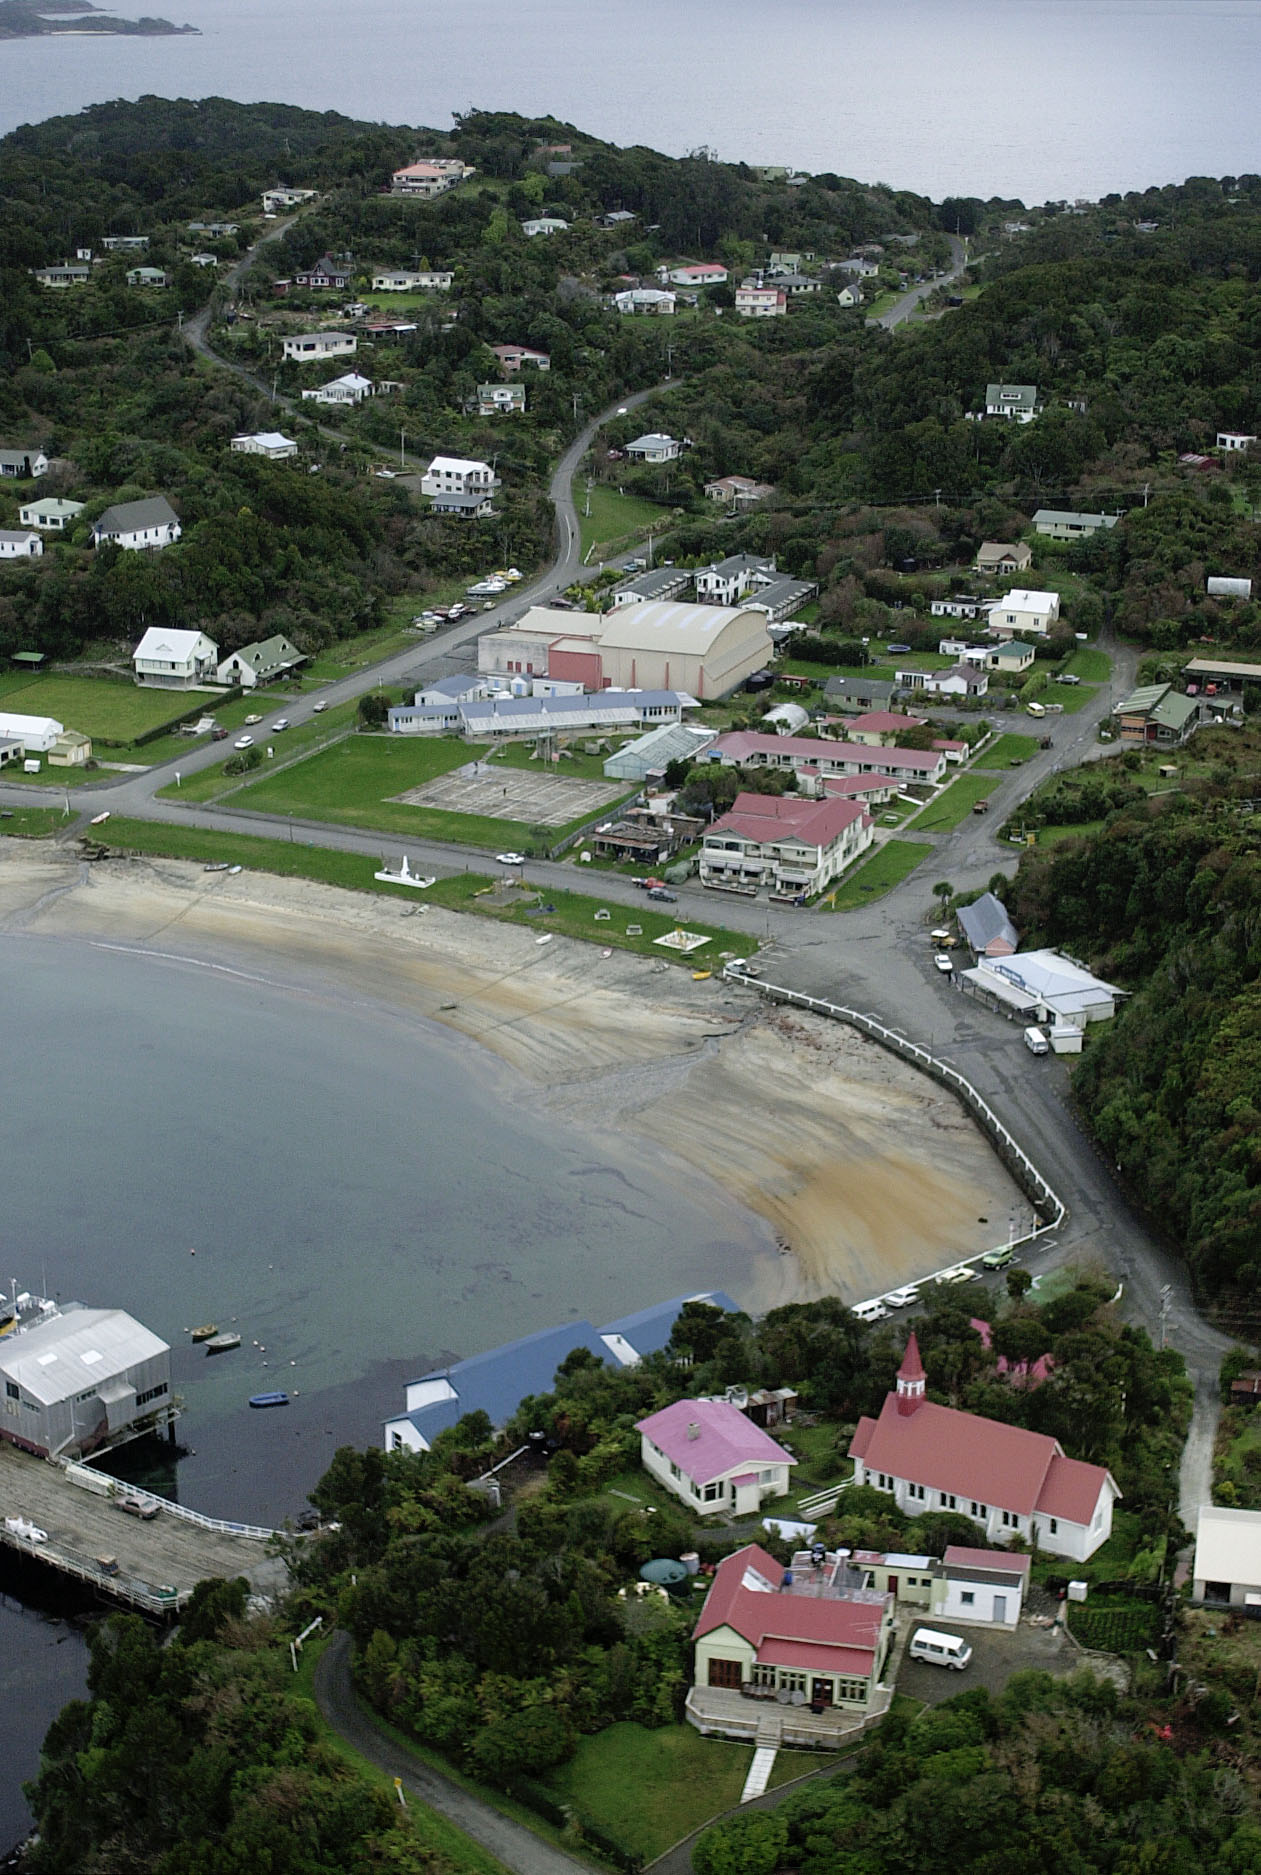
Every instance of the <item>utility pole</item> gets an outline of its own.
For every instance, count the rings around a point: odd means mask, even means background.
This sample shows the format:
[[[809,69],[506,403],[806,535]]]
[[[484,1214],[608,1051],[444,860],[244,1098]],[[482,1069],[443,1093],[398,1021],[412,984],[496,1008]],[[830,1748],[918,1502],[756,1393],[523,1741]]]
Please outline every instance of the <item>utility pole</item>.
[[[1171,1285],[1167,1284],[1161,1286],[1160,1295],[1160,1347],[1163,1351],[1167,1344],[1167,1325],[1171,1307],[1171,1298],[1172,1290]]]
[[[405,430],[400,430],[400,469],[405,468],[405,450],[406,434]]]

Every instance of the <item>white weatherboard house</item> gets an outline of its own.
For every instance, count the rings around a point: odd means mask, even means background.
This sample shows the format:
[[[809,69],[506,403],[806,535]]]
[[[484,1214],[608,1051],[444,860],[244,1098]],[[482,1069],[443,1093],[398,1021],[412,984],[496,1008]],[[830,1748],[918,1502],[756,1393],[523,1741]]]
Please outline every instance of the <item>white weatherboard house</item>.
[[[19,512],[19,520],[24,527],[30,527],[49,532],[62,532],[83,512],[84,503],[57,497],[46,497],[23,506]]]
[[[38,449],[6,449],[0,449],[0,479],[38,479],[48,472],[49,462],[45,453]]]
[[[983,1526],[987,1544],[1021,1538],[1052,1554],[1083,1562],[1105,1542],[1111,1531],[1113,1503],[1121,1493],[1107,1469],[1067,1457],[1055,1438],[937,1404],[926,1399],[926,1376],[913,1333],[897,1375],[896,1391],[887,1396],[878,1419],[860,1418],[850,1447],[855,1483],[886,1491],[907,1516],[942,1510],[960,1513]]]
[[[988,630],[1009,637],[1045,636],[1060,619],[1060,597],[1059,593],[1027,589],[1012,589],[988,613]]]
[[[358,405],[374,393],[374,383],[358,372],[349,372],[314,389],[304,389],[301,394],[303,400],[314,401],[327,405],[346,406]]]
[[[188,689],[215,681],[218,656],[218,647],[202,632],[149,627],[133,654],[135,681],[142,686],[175,689]]]
[[[182,530],[175,511],[164,497],[158,496],[112,506],[105,511],[93,525],[92,532],[95,547],[111,543],[128,550],[158,550],[179,540]]]
[[[627,444],[625,448],[625,456],[648,463],[662,463],[677,459],[682,447],[679,441],[662,433],[648,433]]]
[[[298,454],[298,443],[279,432],[260,432],[233,436],[229,447],[235,452],[262,456],[269,460],[286,460]]]
[[[474,517],[491,513],[494,492],[500,485],[491,466],[482,461],[438,455],[433,458],[422,479],[421,492],[429,498],[434,512],[459,514]]]
[[[646,1470],[692,1510],[705,1514],[729,1512],[739,1516],[756,1514],[764,1500],[786,1494],[791,1470],[796,1460],[732,1403],[712,1400],[682,1400],[636,1423],[641,1435],[641,1459]]]
[[[283,634],[275,634],[265,640],[248,644],[231,653],[219,663],[216,674],[218,682],[250,689],[295,669],[305,658]]]
[[[169,1346],[122,1310],[73,1307],[9,1336],[0,1345],[0,1438],[44,1457],[74,1457],[157,1429],[169,1421],[172,1411]]]
[[[41,557],[43,553],[43,542],[39,533],[32,530],[0,530],[0,559],[27,559]]]
[[[282,358],[300,361],[317,361],[332,357],[353,355],[357,349],[357,339],[351,334],[326,331],[287,336],[282,342]]]

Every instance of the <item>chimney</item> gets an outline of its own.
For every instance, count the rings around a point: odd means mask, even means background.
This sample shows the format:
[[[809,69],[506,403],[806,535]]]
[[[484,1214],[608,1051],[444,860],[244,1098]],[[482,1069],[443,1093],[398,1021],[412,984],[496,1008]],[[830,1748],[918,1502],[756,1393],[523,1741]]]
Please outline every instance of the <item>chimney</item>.
[[[699,1438],[701,1431],[701,1425],[697,1422],[689,1422],[687,1429],[687,1436],[689,1440],[695,1440]]]

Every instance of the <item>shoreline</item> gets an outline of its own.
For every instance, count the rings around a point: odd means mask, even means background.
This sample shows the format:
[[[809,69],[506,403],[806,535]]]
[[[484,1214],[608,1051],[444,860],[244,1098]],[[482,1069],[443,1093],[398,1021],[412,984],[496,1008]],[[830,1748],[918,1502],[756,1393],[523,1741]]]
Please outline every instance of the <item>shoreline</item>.
[[[0,931],[81,939],[254,977],[275,988],[314,992],[408,1013],[478,1045],[538,1091],[540,1107],[559,1122],[603,1137],[614,1165],[619,1134],[660,1155],[665,1187],[695,1191],[698,1174],[757,1220],[766,1244],[740,1302],[753,1312],[838,1292],[852,1304],[1000,1242],[1020,1192],[955,1098],[865,1038],[825,1019],[785,1010],[718,978],[699,983],[667,964],[558,937],[541,952],[529,930],[265,873],[206,874],[194,863],[160,859],[84,864],[65,850],[0,839]]]

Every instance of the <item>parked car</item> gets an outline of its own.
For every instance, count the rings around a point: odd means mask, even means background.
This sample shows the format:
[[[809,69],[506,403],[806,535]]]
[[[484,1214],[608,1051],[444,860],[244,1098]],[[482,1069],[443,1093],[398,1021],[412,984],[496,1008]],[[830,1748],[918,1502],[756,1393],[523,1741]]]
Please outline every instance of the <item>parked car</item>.
[[[158,1506],[132,1493],[123,1491],[117,1494],[113,1500],[115,1508],[125,1513],[144,1520],[149,1520],[158,1516]]]
[[[994,1249],[983,1254],[981,1258],[982,1267],[988,1270],[1000,1270],[1012,1262],[1015,1254],[1014,1249],[1011,1245],[1005,1245]]]
[[[238,738],[234,742],[234,748],[240,751],[246,750],[254,745],[254,736],[246,734]]]
[[[326,699],[318,699],[312,706],[314,713],[323,713],[328,707]]]
[[[271,727],[273,733],[286,731],[290,726],[290,720],[285,717],[280,717],[274,721]]]
[[[250,713],[244,719],[244,724],[248,727],[262,722],[262,715],[259,713]]]
[[[884,1303],[889,1307],[900,1309],[915,1304],[919,1299],[918,1287],[909,1285],[887,1294],[883,1299]]]
[[[1057,676],[1055,681],[1061,684],[1073,686],[1079,685],[1081,681],[1080,677],[1074,674],[1068,673],[1062,673]]]
[[[948,928],[938,928],[932,930],[928,936],[936,948],[946,949],[954,947],[958,941]]]
[[[645,896],[657,902],[678,903],[677,894],[660,887],[649,887]]]
[[[933,962],[938,971],[944,974],[951,974],[953,970],[953,961],[949,955],[944,952],[939,952],[934,955]]]
[[[212,730],[211,734],[212,740],[217,741],[227,739],[230,733],[228,729],[221,725],[216,725]]]
[[[950,1286],[964,1284],[978,1279],[978,1272],[967,1264],[959,1264],[943,1271],[936,1276],[935,1283],[939,1286]]]
[[[506,866],[520,866],[526,864],[526,855],[511,851],[505,851],[497,855],[497,862]]]
[[[859,1322],[870,1323],[887,1319],[888,1311],[881,1301],[868,1301],[851,1307],[851,1313]]]
[[[974,803],[972,810],[974,814],[980,814],[987,813],[989,809],[989,800],[986,798],[981,798]]]

